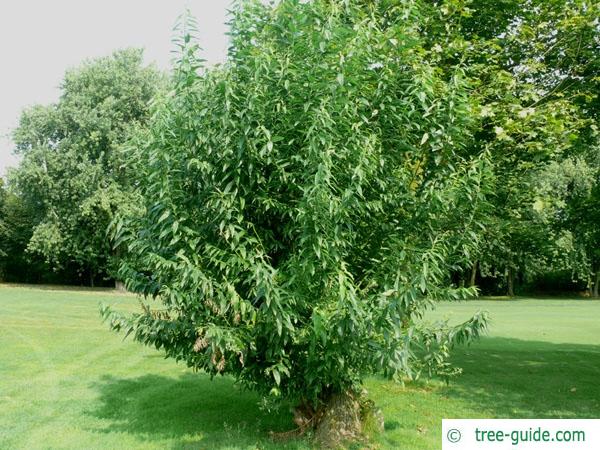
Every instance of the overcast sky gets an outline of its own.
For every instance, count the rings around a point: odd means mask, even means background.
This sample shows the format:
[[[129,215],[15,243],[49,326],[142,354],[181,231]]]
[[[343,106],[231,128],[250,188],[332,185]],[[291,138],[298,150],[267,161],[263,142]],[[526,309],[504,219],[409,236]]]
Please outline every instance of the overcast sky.
[[[198,20],[201,44],[205,51],[204,57],[210,63],[222,62],[225,58],[228,40],[226,34],[226,12],[231,0],[34,0],[0,0],[0,56],[2,63],[0,70],[0,176],[4,175],[7,167],[16,165],[17,161],[12,152],[12,145],[8,137],[10,130],[17,125],[19,115],[23,108],[38,103],[46,104],[56,101],[59,95],[58,88],[66,69],[78,65],[82,60],[111,54],[116,49],[130,47],[143,47],[147,62],[154,62],[162,69],[170,68],[172,29],[176,19],[187,7]]]

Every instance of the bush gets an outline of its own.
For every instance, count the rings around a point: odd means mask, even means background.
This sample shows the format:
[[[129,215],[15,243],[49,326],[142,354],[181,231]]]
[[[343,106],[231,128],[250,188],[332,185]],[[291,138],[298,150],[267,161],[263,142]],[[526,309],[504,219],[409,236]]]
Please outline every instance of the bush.
[[[222,67],[203,69],[188,21],[180,42],[181,58],[175,69],[173,94],[156,102],[156,113],[147,134],[132,152],[133,164],[139,164],[139,185],[146,202],[145,214],[116,224],[118,242],[126,242],[131,256],[121,269],[129,289],[161,302],[157,310],[145,302],[141,313],[126,318],[105,310],[114,329],[124,329],[137,340],[165,351],[167,355],[211,374],[231,374],[244,385],[272,397],[294,400],[310,416],[303,424],[317,425],[331,399],[359,392],[362,379],[375,371],[397,377],[455,373],[445,361],[453,344],[477,336],[486,323],[483,313],[457,327],[424,324],[421,316],[437,300],[462,298],[473,293],[468,289],[447,287],[452,260],[466,251],[484,176],[482,158],[468,158],[463,147],[469,125],[468,91],[459,69],[447,80],[428,61],[418,30],[419,10],[412,6],[380,7],[369,2],[283,1],[272,9],[257,2],[244,2],[234,13],[229,61]]]

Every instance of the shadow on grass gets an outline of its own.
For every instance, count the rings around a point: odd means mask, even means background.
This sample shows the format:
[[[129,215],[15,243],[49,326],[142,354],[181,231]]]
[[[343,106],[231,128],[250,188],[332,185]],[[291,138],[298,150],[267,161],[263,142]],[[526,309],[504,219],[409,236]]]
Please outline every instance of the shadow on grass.
[[[441,417],[452,418],[454,413],[462,417],[495,418],[600,418],[600,346],[541,342],[488,337],[468,348],[458,348],[453,362],[464,370],[464,374],[442,388],[439,384],[428,385],[427,389],[419,389],[419,383],[411,385],[420,393],[411,400],[403,390],[382,390],[373,399],[377,403],[388,403],[390,409],[405,411],[402,420],[389,416],[386,421],[383,442],[402,444],[408,435],[417,440],[426,438],[416,426],[426,415],[433,421],[430,427],[437,426]],[[298,449],[309,447],[304,441],[272,442],[268,436],[268,431],[286,431],[292,427],[292,418],[287,408],[271,413],[258,409],[258,395],[237,389],[230,378],[217,378],[211,381],[207,375],[187,373],[177,378],[155,375],[121,379],[107,377],[93,387],[99,392],[100,407],[89,413],[107,424],[100,432],[122,432],[136,435],[143,440],[169,440],[174,448],[283,448]],[[420,403],[411,411],[406,401]],[[411,435],[404,434],[411,428],[418,430]]]
[[[556,344],[545,342],[488,337],[470,347],[457,349],[453,362],[465,371],[447,387],[442,389],[441,395],[470,403],[472,409],[485,411],[489,417],[514,418],[600,418],[600,346],[573,344]]]
[[[109,433],[120,432],[137,435],[144,440],[166,439],[173,443],[173,448],[237,448],[260,444],[260,448],[307,448],[301,441],[290,441],[284,446],[271,440],[268,435],[268,431],[286,431],[293,427],[292,417],[287,408],[270,413],[259,408],[259,397],[251,392],[240,391],[229,378],[216,378],[211,381],[208,375],[188,373],[177,378],[155,375],[148,375],[130,379],[122,379],[107,377],[93,386],[100,393],[100,407],[88,413],[96,418],[110,422],[105,428],[96,431]]]

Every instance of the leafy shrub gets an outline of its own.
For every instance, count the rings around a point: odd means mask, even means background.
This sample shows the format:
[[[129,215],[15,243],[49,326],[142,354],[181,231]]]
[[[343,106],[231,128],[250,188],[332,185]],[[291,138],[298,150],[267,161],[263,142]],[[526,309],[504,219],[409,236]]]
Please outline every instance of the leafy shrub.
[[[114,329],[124,329],[137,340],[165,351],[168,356],[213,374],[231,374],[248,388],[317,408],[338,393],[359,390],[363,376],[378,371],[396,377],[454,373],[445,361],[453,344],[475,338],[486,324],[483,313],[457,327],[424,324],[423,313],[438,300],[463,298],[472,293],[469,289],[449,287],[448,276],[453,260],[467,250],[485,175],[484,158],[467,156],[463,144],[468,137],[469,95],[459,67],[448,80],[428,60],[418,30],[419,8],[402,2],[390,8],[372,2],[283,1],[272,9],[257,2],[245,2],[234,11],[229,59],[225,65],[203,70],[189,21],[179,42],[181,57],[174,70],[174,92],[158,101],[149,131],[132,151],[146,212],[116,225],[117,242],[126,242],[131,256],[121,269],[128,288],[160,303],[156,309],[144,302],[142,312],[127,318],[105,310]]]

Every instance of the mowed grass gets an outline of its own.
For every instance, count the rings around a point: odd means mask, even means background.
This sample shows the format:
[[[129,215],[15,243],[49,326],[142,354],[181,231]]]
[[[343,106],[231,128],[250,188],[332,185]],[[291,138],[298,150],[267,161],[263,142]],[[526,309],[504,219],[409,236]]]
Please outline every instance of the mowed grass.
[[[101,291],[53,290],[24,287],[0,286],[0,448],[143,449],[248,449],[311,448],[307,440],[272,442],[268,432],[291,429],[291,415],[287,408],[271,413],[259,409],[259,398],[253,393],[239,390],[230,378],[220,377],[213,380],[162,357],[160,353],[114,334],[99,320],[98,303],[111,304],[122,310],[136,310],[137,302],[134,296]],[[441,418],[600,418],[600,302],[588,300],[517,299],[513,300],[484,300],[442,304],[432,317],[447,317],[452,323],[462,320],[479,309],[488,310],[493,318],[488,336],[472,346],[458,350],[454,360],[465,372],[448,386],[438,381],[413,383],[403,386],[375,377],[366,382],[370,395],[383,410],[386,420],[384,433],[377,438],[376,447],[395,449],[437,449],[441,446]]]

